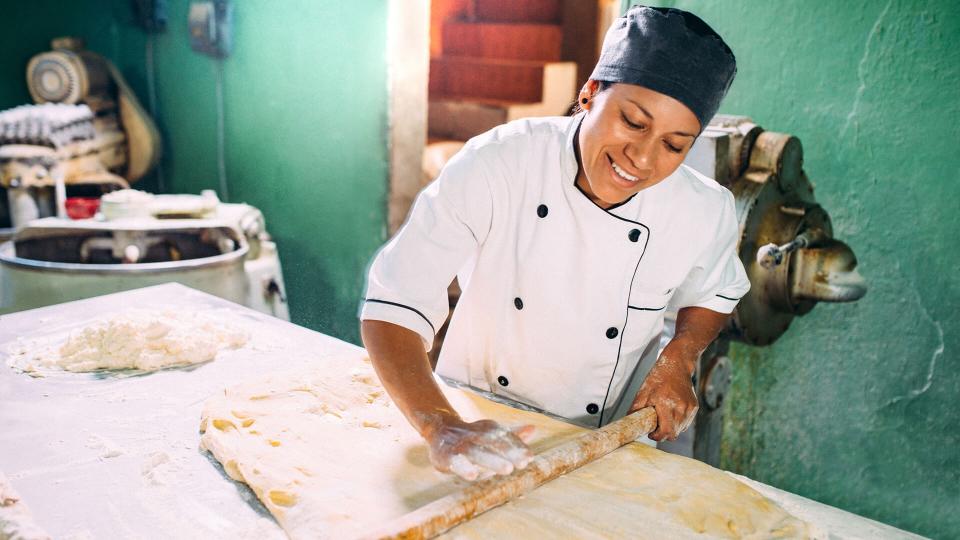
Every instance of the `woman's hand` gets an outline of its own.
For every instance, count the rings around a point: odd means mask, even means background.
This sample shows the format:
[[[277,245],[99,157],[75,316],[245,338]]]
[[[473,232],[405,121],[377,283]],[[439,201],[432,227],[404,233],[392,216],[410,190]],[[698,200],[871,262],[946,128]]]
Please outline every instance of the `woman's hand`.
[[[482,420],[468,423],[458,418],[447,417],[436,426],[426,429],[423,434],[429,445],[431,463],[440,471],[453,473],[469,481],[488,477],[494,474],[506,475],[517,469],[524,469],[533,458],[533,454],[524,442],[531,436],[534,428],[528,425],[512,430],[507,429],[492,420]]]
[[[362,336],[377,374],[385,388],[411,424],[429,444],[431,462],[440,471],[454,473],[468,480],[495,474],[508,474],[527,465],[534,457],[522,440],[532,435],[533,426],[524,426],[511,431],[490,420],[469,423],[462,420],[445,397],[434,378],[421,338],[415,332],[400,326],[376,320],[364,320],[361,325]]]
[[[688,428],[695,418],[698,407],[698,401],[691,380],[690,361],[667,355],[668,351],[664,350],[642,385],[635,398],[630,410],[631,413],[648,406],[654,406],[658,420],[658,428],[648,436],[655,441],[675,440],[679,434]]]
[[[654,406],[658,417],[658,427],[650,436],[654,441],[673,440],[693,422],[698,408],[698,402],[691,378],[701,355],[727,322],[729,315],[698,307],[685,307],[678,311],[674,337],[666,346],[638,392],[631,407],[630,413],[648,406]]]

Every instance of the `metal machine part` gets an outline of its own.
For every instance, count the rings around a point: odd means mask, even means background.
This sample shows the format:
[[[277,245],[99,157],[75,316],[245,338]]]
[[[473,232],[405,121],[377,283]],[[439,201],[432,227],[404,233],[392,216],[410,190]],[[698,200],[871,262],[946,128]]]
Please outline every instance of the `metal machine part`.
[[[123,143],[121,164],[105,164],[108,169],[121,175],[129,182],[135,182],[152,170],[159,160],[161,148],[159,131],[118,69],[107,59],[83,48],[83,40],[67,37],[53,40],[51,44],[53,51],[39,54],[31,59],[27,67],[27,85],[35,103],[84,103],[92,109],[97,119],[94,125],[104,136],[119,131]]]
[[[0,314],[172,281],[184,284],[284,319],[289,319],[281,269],[276,247],[266,232],[262,212],[250,206],[239,204],[219,204],[211,217],[199,219],[162,219],[148,218],[75,221],[53,218],[35,220],[19,230],[10,241],[0,245]]]
[[[717,115],[697,141],[684,162],[730,189],[735,197],[740,236],[738,252],[751,283],[751,290],[740,302],[727,328],[701,357],[694,383],[700,405],[695,422],[677,441],[661,445],[665,450],[699,459],[713,465],[719,464],[724,398],[733,376],[733,364],[727,355],[731,340],[757,346],[768,345],[784,334],[795,317],[810,312],[818,302],[849,302],[859,300],[866,292],[866,282],[856,269],[857,259],[848,245],[834,238],[829,214],[815,201],[813,185],[804,172],[802,145],[798,139],[787,134],[764,131],[747,117]],[[668,333],[672,334],[672,321],[667,320]]]
[[[803,233],[793,240],[781,246],[773,243],[768,244],[760,248],[757,253],[757,263],[769,271],[783,262],[784,256],[798,249],[807,247],[810,243],[810,238],[812,235],[808,233]]]
[[[722,437],[723,419],[725,412],[723,405],[732,381],[733,365],[727,354],[727,343],[715,342],[713,346],[703,355],[694,384],[700,403],[700,408],[693,424],[689,429],[688,436],[692,445],[690,456],[719,467],[720,455],[720,441]]]
[[[847,245],[833,237],[832,225],[828,214],[815,200],[812,185],[802,168],[802,146],[797,138],[786,134],[764,131],[746,117],[716,116],[691,151],[687,163],[730,189],[735,194],[740,234],[739,253],[752,285],[751,291],[742,299],[724,337],[755,345],[767,345],[782,336],[795,316],[809,312],[817,302],[847,302],[859,299],[866,291],[866,283],[856,270],[856,257]]]
[[[51,102],[55,103],[76,104],[83,102],[89,98],[102,99],[110,93],[112,84],[109,71],[101,57],[89,51],[85,51],[81,40],[67,37],[55,39],[51,44],[52,51],[39,54],[33,57],[27,65],[27,83],[31,96],[36,103]]]
[[[27,67],[27,86],[36,105],[26,105],[4,112],[0,122],[0,188],[11,202],[0,214],[0,227],[18,228],[36,217],[63,216],[63,200],[81,190],[83,196],[97,196],[115,189],[122,189],[146,175],[158,162],[160,154],[160,134],[118,70],[105,58],[84,49],[80,40],[73,38],[59,38],[52,41],[53,50],[33,56]],[[52,209],[40,202],[58,188],[61,192]]]
[[[702,393],[704,397],[703,405],[710,410],[715,410],[720,408],[726,395],[732,380],[732,368],[730,359],[725,356],[715,356],[707,367],[702,380],[703,389]]]
[[[115,138],[118,132],[123,144],[114,153],[119,154],[105,164],[108,169],[122,176],[129,182],[136,182],[150,171],[159,161],[161,144],[158,130],[117,68],[105,58],[83,48],[82,39],[67,37],[52,40],[52,51],[39,54],[30,60],[27,69],[27,84],[34,101],[39,104],[46,103],[86,104],[94,112],[96,119],[94,125],[98,134],[110,138]]]

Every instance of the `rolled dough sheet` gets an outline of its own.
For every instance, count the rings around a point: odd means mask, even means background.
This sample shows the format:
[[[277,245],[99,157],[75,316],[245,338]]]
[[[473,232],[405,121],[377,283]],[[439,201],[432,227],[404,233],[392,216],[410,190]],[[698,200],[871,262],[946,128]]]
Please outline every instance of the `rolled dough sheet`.
[[[291,538],[339,538],[356,536],[464,487],[468,483],[432,469],[425,445],[381,388],[367,357],[353,355],[331,358],[309,371],[281,373],[226,389],[206,402],[201,417],[201,447],[211,452],[231,478],[249,485]],[[699,462],[634,443],[449,531],[452,538],[611,537],[681,538],[806,538],[816,536],[812,527],[789,514],[751,488],[727,474]],[[583,432],[583,428],[489,401],[464,390],[444,386],[444,392],[466,420],[491,418],[510,426],[533,424],[538,429],[530,447],[539,453]]]

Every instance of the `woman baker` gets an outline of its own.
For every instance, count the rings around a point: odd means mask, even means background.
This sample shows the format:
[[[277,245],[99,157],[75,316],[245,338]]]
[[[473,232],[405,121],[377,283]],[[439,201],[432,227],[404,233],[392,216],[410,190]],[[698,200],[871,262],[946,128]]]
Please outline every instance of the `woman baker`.
[[[531,428],[507,429],[490,420],[465,423],[446,400],[433,377],[427,353],[448,313],[447,287],[456,275],[462,290],[435,371],[445,378],[525,404],[584,426],[597,427],[645,406],[654,406],[659,421],[652,440],[673,439],[692,422],[698,405],[691,378],[699,356],[716,336],[750,285],[736,251],[738,230],[732,193],[681,163],[715,112],[736,74],[735,57],[721,38],[697,16],[677,9],[634,7],[616,21],[605,37],[600,60],[579,95],[580,112],[571,117],[529,118],[502,125],[469,141],[418,198],[405,225],[380,251],[370,267],[366,294],[360,312],[362,338],[383,385],[411,424],[428,441],[432,463],[439,469],[471,479],[524,467],[533,456],[523,442]],[[675,335],[660,351],[660,339],[666,311],[677,312]]]

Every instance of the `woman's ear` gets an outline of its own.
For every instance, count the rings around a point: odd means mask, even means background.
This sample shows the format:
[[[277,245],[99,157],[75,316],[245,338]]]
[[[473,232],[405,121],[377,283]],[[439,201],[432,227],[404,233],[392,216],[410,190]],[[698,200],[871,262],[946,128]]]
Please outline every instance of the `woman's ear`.
[[[582,87],[578,96],[578,105],[584,110],[589,110],[592,105],[591,101],[599,89],[599,82],[595,80],[590,79]]]

